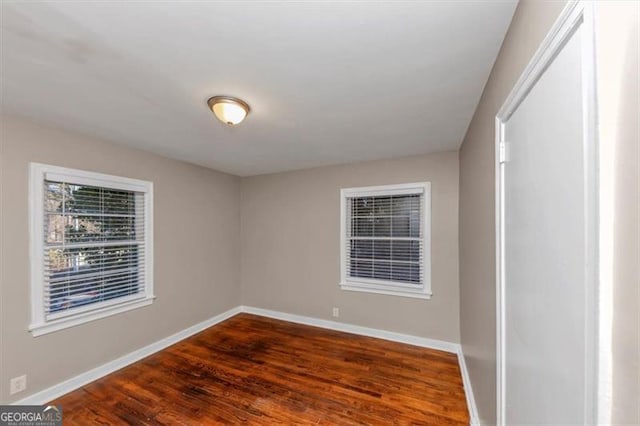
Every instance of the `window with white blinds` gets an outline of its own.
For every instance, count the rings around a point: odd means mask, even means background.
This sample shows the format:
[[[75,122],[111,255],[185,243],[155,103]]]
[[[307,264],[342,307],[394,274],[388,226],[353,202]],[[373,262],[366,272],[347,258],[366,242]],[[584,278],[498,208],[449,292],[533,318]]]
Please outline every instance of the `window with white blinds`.
[[[152,298],[151,264],[151,183],[142,181],[37,164],[32,164],[32,217],[33,251],[32,280],[33,310],[31,330],[36,333],[51,331],[150,303]]]
[[[424,298],[430,298],[430,237],[429,233],[430,191],[430,183],[421,183],[345,189],[341,190],[342,200],[341,250],[342,255],[341,288],[348,290],[364,291]]]

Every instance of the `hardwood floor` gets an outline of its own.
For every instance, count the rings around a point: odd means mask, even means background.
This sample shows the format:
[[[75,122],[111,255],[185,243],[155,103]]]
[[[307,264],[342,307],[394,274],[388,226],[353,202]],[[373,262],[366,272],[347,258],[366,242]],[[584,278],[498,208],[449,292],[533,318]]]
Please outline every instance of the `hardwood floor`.
[[[455,354],[244,314],[240,314],[177,344],[62,397],[52,403],[63,405],[64,425],[111,424],[336,424],[470,424],[461,376]]]

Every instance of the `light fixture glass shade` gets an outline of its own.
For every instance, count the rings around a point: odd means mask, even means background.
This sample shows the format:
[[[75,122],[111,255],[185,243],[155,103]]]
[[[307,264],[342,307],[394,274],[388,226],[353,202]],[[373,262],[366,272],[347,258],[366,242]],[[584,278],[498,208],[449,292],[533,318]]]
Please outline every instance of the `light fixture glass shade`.
[[[250,109],[248,105],[243,101],[239,99],[226,96],[217,96],[209,99],[207,103],[217,118],[222,122],[229,125],[236,125],[243,121],[247,115]]]

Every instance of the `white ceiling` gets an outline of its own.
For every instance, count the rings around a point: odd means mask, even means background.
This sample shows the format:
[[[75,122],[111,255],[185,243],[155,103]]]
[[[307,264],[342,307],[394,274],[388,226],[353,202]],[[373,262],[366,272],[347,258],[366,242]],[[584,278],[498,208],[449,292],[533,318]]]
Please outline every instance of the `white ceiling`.
[[[517,4],[503,1],[345,2],[146,2],[106,1],[2,2],[2,110],[146,150],[242,176],[332,164],[404,156],[459,148]],[[207,110],[206,99],[213,95],[234,95],[247,101],[253,109],[245,122],[234,128],[224,126]]]

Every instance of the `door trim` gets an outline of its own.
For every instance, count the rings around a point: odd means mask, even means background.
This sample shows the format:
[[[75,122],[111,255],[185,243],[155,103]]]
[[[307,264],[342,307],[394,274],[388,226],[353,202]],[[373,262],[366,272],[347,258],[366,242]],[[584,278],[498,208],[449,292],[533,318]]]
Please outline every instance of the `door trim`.
[[[509,150],[504,148],[506,123],[575,31],[583,24],[585,36],[582,41],[583,62],[582,67],[583,88],[585,155],[586,210],[585,221],[586,232],[587,286],[585,302],[586,321],[585,386],[585,418],[588,423],[597,423],[599,414],[605,409],[603,400],[598,397],[598,331],[599,327],[598,304],[599,281],[598,276],[598,178],[597,174],[598,146],[596,113],[597,109],[596,89],[594,7],[591,1],[575,0],[567,4],[514,86],[495,118],[495,146],[496,278],[496,291],[497,345],[496,349],[497,365],[496,371],[497,399],[497,425],[505,425],[505,321],[504,242],[504,165],[502,158]]]

